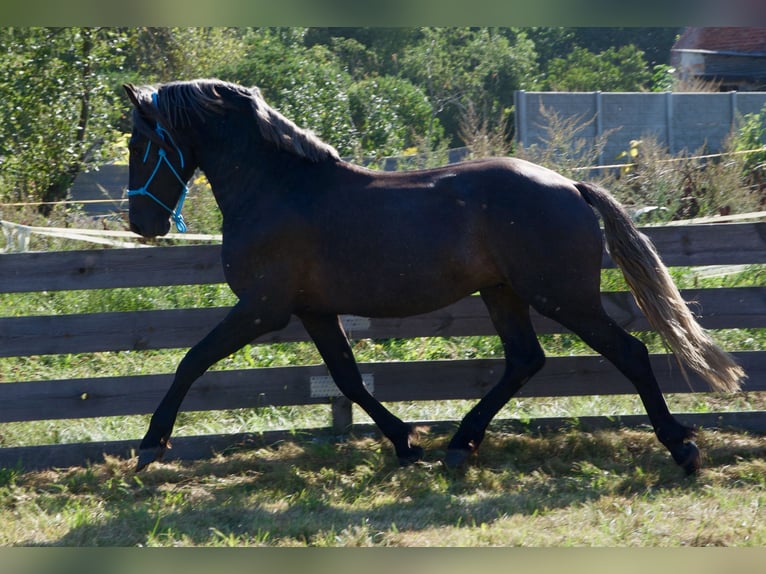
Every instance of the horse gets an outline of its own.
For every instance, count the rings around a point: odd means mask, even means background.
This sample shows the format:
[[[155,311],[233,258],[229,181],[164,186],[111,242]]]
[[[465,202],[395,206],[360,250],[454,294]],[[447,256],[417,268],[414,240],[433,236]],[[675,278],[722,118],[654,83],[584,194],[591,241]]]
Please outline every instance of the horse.
[[[478,448],[493,417],[546,361],[530,319],[530,308],[557,321],[614,364],[634,384],[660,443],[688,475],[700,468],[700,452],[693,440],[695,429],[682,425],[670,412],[653,373],[645,345],[621,328],[603,309],[599,290],[604,236],[610,256],[623,273],[640,308],[682,365],[706,380],[714,391],[736,391],[745,377],[743,369],[698,325],[649,239],[636,228],[625,208],[602,186],[570,179],[537,164],[510,157],[478,159],[435,168],[397,172],[378,172],[342,160],[336,149],[269,106],[258,90],[213,78],[148,86],[123,85],[131,104],[133,126],[129,146],[129,224],[132,231],[148,239],[168,233],[172,220],[180,232],[186,228],[181,212],[189,179],[198,168],[205,173],[222,216],[222,263],[226,281],[238,299],[223,320],[187,352],[179,363],[170,388],[157,407],[139,447],[137,471],[164,456],[181,403],[193,382],[214,364],[266,333],[283,328],[294,315],[301,321],[340,391],[368,414],[392,445],[402,466],[421,460],[425,451],[413,441],[413,427],[390,412],[367,391],[339,316],[402,317],[433,311],[478,291],[505,350],[505,369],[498,382],[464,416],[448,444],[444,466],[461,467]]]

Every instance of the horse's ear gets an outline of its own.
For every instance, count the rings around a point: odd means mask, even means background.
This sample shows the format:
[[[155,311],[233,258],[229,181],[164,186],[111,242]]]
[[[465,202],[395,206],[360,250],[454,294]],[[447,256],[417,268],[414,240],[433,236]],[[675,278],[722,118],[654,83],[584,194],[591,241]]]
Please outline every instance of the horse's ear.
[[[133,84],[127,83],[122,85],[123,86],[132,104],[139,110],[141,106],[138,95],[138,90]]]

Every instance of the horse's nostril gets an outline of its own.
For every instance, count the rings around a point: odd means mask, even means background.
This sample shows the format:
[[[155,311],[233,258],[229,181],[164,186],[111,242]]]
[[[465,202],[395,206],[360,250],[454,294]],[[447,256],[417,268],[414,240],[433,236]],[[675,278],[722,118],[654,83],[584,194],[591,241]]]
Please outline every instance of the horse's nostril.
[[[144,227],[133,222],[130,222],[130,230],[135,233],[145,238],[151,238],[156,236],[157,234],[152,232],[148,229]]]
[[[145,221],[141,223],[130,221],[129,227],[131,231],[143,237],[148,239],[166,235],[170,229],[170,221],[167,219],[159,221]]]

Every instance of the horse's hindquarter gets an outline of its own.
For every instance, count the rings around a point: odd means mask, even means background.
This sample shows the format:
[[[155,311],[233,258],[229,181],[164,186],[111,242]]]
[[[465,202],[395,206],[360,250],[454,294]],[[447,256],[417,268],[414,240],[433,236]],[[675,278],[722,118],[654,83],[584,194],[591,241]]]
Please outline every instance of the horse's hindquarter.
[[[503,162],[507,170],[493,183],[490,214],[487,219],[487,239],[492,259],[499,268],[506,282],[528,301],[539,300],[562,290],[578,290],[591,295],[599,291],[602,239],[597,216],[586,202],[571,180],[543,167],[522,160],[508,159]]]

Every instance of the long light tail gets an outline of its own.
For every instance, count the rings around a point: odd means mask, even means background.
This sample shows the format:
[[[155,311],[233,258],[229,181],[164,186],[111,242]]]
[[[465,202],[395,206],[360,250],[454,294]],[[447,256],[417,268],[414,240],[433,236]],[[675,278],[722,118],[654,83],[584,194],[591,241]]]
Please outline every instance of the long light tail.
[[[629,215],[607,190],[593,183],[575,183],[586,201],[598,211],[603,219],[608,250],[615,264],[621,269],[638,305],[646,316],[650,324],[663,338],[677,358],[685,377],[684,365],[707,381],[712,390],[730,392],[737,391],[746,375],[744,371],[729,354],[718,347],[707,332],[701,327],[688,308],[651,241],[635,227]]]

